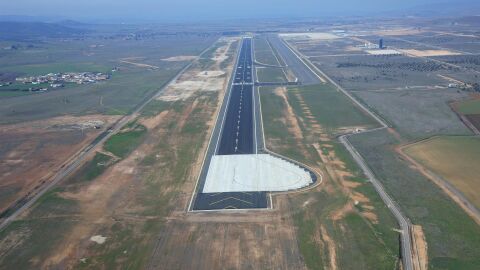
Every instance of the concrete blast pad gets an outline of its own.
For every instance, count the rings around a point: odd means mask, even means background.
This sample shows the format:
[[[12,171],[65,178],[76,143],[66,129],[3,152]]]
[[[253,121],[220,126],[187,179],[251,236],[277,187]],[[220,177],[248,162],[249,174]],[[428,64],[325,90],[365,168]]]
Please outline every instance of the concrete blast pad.
[[[229,192],[242,192],[265,191],[284,191],[297,189],[308,186],[313,182],[309,172],[298,166],[292,163],[268,154],[246,154],[242,155],[217,155],[213,156],[208,171],[205,184],[202,193]]]

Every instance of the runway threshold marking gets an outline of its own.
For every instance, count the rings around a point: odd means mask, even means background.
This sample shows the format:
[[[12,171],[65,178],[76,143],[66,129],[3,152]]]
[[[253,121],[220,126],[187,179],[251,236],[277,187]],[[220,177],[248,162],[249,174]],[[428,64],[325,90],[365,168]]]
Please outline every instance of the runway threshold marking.
[[[242,202],[248,204],[253,205],[253,203],[248,201],[244,200],[234,197],[230,196],[231,197],[224,198],[220,200],[210,203],[209,205],[214,205],[230,199]]]

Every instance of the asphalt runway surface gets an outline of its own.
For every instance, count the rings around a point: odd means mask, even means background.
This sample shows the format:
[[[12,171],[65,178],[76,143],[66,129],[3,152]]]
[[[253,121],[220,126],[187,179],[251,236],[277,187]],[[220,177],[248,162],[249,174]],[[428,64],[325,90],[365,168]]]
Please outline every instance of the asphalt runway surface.
[[[194,198],[192,211],[205,210],[240,209],[259,209],[268,207],[267,192],[238,192],[204,193],[202,192],[212,155],[256,154],[258,148],[257,143],[260,132],[258,132],[259,125],[258,116],[258,95],[254,88],[253,61],[252,42],[251,38],[243,38],[242,44],[234,72],[231,79],[231,86],[225,100],[214,131],[200,177],[198,192]]]
[[[217,155],[248,154],[255,154],[254,137],[254,124],[252,103],[253,97],[253,85],[234,85],[232,90],[231,97],[224,123],[221,138],[218,146]]]
[[[254,135],[254,131],[253,100],[253,87],[252,68],[253,64],[252,57],[252,45],[251,39],[244,39],[234,76],[233,85],[231,91],[231,95],[224,121],[219,144],[217,145],[218,149],[215,154],[220,155],[245,154],[252,154],[256,153],[256,149]]]
[[[299,83],[303,85],[312,85],[321,83],[318,77],[297,57],[281,39],[276,35],[269,35],[268,38],[269,42],[280,55],[285,63],[292,71],[298,79]]]

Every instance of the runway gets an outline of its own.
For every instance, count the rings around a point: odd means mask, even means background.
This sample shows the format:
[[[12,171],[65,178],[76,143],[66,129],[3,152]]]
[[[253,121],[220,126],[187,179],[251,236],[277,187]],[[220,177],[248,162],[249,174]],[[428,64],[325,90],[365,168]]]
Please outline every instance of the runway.
[[[217,121],[211,143],[207,155],[199,180],[198,192],[194,198],[190,210],[248,209],[263,208],[268,208],[267,192],[234,192],[204,193],[202,192],[210,163],[213,155],[231,155],[254,154],[258,152],[257,138],[260,133],[256,131],[259,126],[256,120],[257,106],[255,103],[257,96],[254,92],[253,57],[252,44],[252,38],[243,38],[234,73],[232,74],[231,83],[224,105],[221,109],[220,117]]]
[[[261,110],[258,89],[254,86],[255,76],[253,70],[253,59],[252,38],[246,37],[242,39],[234,70],[210,141],[200,175],[188,209],[192,211],[205,211],[235,209],[263,209],[271,207],[269,192],[296,190],[310,185],[316,181],[316,175],[302,166],[265,152],[263,129],[260,118]]]
[[[254,134],[253,95],[253,79],[252,42],[250,38],[243,39],[240,54],[235,71],[228,107],[223,124],[219,143],[217,146],[216,155],[247,154],[252,154],[256,153],[256,148]]]

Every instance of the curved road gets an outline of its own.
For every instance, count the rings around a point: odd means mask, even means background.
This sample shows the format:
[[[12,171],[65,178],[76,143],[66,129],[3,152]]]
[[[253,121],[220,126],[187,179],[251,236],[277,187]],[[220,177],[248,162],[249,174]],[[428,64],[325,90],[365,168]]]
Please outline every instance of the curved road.
[[[374,187],[384,202],[390,210],[397,220],[401,229],[401,239],[402,257],[404,269],[409,270],[413,270],[412,255],[412,245],[411,241],[410,228],[411,224],[407,217],[404,216],[400,209],[393,200],[384,189],[382,185],[375,177],[373,173],[367,165],[361,156],[351,144],[348,140],[347,135],[342,135],[339,139],[341,143],[345,146],[362,170]],[[367,131],[365,132],[370,132],[380,130],[385,128],[376,129]]]

